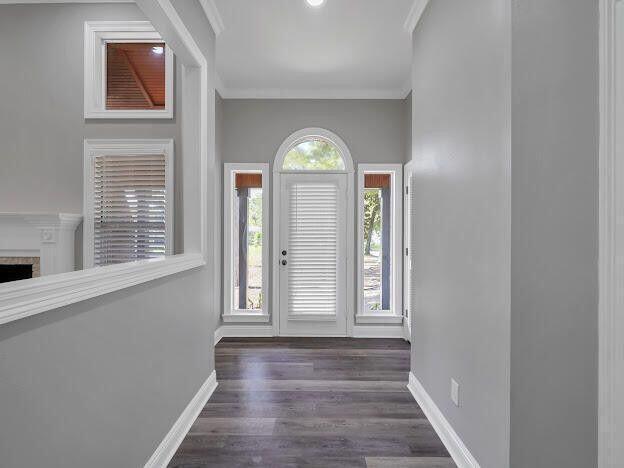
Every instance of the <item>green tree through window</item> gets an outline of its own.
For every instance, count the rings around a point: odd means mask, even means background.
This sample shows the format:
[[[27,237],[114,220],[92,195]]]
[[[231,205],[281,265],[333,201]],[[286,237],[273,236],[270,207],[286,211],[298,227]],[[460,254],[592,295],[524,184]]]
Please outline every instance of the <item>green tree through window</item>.
[[[340,152],[336,146],[330,142],[320,138],[310,138],[291,149],[284,158],[283,169],[286,170],[344,170],[345,166]]]

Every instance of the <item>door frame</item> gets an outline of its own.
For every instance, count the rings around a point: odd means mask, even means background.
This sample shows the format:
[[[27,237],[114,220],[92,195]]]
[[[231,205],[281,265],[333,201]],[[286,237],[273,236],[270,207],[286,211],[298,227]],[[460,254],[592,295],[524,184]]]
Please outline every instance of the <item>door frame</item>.
[[[412,214],[412,204],[411,200],[413,189],[412,184],[413,162],[411,161],[404,165],[403,172],[403,236],[403,249],[402,253],[403,265],[403,315],[404,319],[403,323],[404,329],[405,339],[411,343],[412,315],[412,306],[410,280],[411,282],[410,259],[412,258],[411,231],[411,227],[413,223]]]
[[[354,267],[355,249],[355,237],[354,168],[352,156],[345,142],[336,134],[328,130],[314,127],[300,130],[287,137],[278,150],[273,165],[273,180],[272,185],[273,213],[272,230],[273,236],[271,260],[272,264],[272,297],[270,303],[273,332],[274,336],[280,336],[280,284],[279,275],[280,271],[278,267],[280,246],[280,206],[281,174],[327,174],[334,173],[347,174],[347,198],[346,202],[347,216],[346,243],[347,247],[346,258],[346,298],[347,336],[352,337],[354,332],[355,312],[355,296],[354,285],[355,271]],[[295,146],[308,138],[316,136],[328,140],[340,150],[346,170],[340,171],[286,171],[281,169],[286,154]]]
[[[616,5],[620,0],[600,0],[600,80],[599,84],[600,104],[599,194],[599,383],[598,426],[598,468],[614,468],[620,465],[621,441],[624,436],[624,408],[619,393],[620,387],[624,381],[624,357],[620,351],[624,345],[624,337],[621,332],[624,322],[621,312],[624,301],[624,291],[619,283],[624,276],[624,258],[622,236],[622,227],[624,223],[624,190],[617,189],[624,186],[624,168],[621,151],[616,143],[624,141],[617,126],[617,115],[624,113],[616,99],[618,95],[616,71],[624,70],[624,64],[619,63],[616,53]]]

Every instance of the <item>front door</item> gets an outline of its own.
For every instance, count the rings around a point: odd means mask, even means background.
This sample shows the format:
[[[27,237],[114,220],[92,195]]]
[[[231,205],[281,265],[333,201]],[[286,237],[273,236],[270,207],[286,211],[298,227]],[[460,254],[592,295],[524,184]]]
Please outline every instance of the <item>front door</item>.
[[[346,243],[347,197],[347,174],[307,174],[282,174],[280,191],[279,266],[279,287],[280,335],[335,336],[347,336],[346,294],[346,273],[347,247]]]

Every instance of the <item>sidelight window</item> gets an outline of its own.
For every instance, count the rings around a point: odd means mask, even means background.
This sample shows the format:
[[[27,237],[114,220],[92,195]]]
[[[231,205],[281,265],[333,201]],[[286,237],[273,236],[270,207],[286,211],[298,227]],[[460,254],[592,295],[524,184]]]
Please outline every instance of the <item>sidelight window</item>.
[[[359,166],[358,174],[359,204],[359,243],[358,247],[359,261],[359,296],[358,319],[365,322],[367,317],[374,317],[373,321],[381,321],[385,318],[401,317],[402,311],[401,285],[402,269],[402,191],[401,187],[402,175],[401,165],[383,165],[371,164]]]
[[[268,199],[267,195],[268,165],[260,164],[225,164],[225,197],[224,202],[225,246],[226,291],[224,321],[235,320],[261,319],[268,316],[267,297],[268,237]]]

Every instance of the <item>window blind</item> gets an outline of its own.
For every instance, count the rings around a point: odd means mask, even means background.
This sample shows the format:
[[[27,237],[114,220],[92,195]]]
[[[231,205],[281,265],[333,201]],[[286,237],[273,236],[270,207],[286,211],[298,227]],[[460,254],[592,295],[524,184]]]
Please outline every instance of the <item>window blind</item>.
[[[167,196],[166,183],[168,166],[166,156],[162,154],[146,155],[98,155],[94,159],[94,265],[99,266],[163,257],[166,253],[168,243],[167,234]]]
[[[337,308],[338,190],[336,184],[312,183],[297,183],[292,186],[290,192],[290,216],[288,221],[289,293],[288,302],[290,315],[336,315]]]

